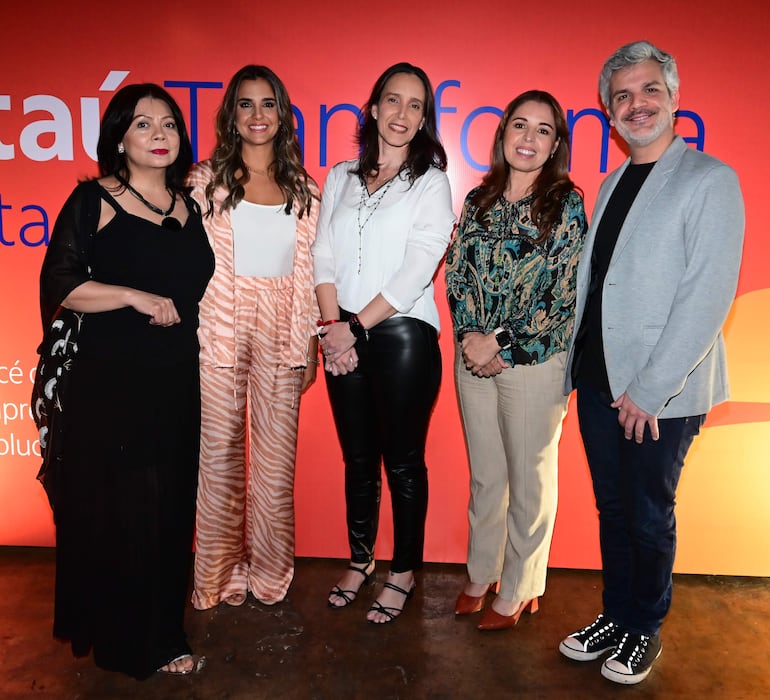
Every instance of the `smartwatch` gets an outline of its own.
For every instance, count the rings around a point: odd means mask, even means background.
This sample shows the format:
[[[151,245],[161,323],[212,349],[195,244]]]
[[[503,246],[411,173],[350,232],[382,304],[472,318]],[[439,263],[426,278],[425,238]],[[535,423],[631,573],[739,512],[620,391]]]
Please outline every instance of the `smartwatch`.
[[[507,349],[511,347],[512,343],[512,339],[510,331],[507,330],[502,327],[498,327],[494,332],[496,340],[501,349]]]

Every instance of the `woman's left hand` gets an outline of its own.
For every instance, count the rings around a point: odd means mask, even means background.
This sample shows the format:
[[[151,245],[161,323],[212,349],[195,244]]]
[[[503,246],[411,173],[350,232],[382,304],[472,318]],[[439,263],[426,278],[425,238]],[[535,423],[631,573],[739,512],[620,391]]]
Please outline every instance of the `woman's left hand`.
[[[325,366],[326,370],[332,373],[333,376],[344,375],[354,371],[358,365],[358,357],[354,348],[351,348],[350,350],[342,354],[338,359],[334,360],[327,358]]]
[[[327,361],[327,368],[329,362],[335,363],[355,345],[356,339],[352,332],[348,323],[344,322],[330,324],[326,329],[324,333],[320,338],[320,344]]]
[[[504,361],[500,355],[498,354],[486,365],[478,370],[471,372],[476,376],[486,378],[495,376],[501,373],[506,368],[511,366]]]

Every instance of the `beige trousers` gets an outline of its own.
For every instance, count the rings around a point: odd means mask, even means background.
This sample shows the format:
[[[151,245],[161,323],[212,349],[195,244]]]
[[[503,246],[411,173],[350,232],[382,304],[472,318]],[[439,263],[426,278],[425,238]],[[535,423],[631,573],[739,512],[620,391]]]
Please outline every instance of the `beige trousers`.
[[[542,364],[511,367],[491,379],[475,377],[465,367],[457,345],[455,368],[455,378],[470,464],[470,479],[468,570],[471,582],[480,584],[500,581],[499,595],[506,600],[522,601],[541,595],[545,589],[548,558],[556,513],[558,492],[558,445],[568,400],[562,390],[566,353],[559,353]]]

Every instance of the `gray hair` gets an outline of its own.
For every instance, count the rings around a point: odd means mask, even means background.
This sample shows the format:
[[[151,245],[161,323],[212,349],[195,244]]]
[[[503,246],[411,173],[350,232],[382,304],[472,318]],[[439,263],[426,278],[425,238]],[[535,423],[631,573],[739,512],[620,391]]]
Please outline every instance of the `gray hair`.
[[[647,41],[637,41],[623,46],[618,49],[608,58],[603,67],[599,79],[599,92],[604,106],[611,112],[610,99],[610,81],[612,76],[617,70],[649,60],[656,60],[660,64],[665,84],[670,95],[677,91],[679,87],[679,78],[675,60],[672,55],[661,50]]]

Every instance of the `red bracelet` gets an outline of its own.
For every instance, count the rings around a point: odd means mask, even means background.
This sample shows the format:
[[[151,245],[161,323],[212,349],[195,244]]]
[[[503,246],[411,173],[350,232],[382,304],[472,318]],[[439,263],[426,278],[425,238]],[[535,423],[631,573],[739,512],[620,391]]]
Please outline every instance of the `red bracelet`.
[[[317,321],[317,325],[320,329],[321,328],[337,323],[341,322],[340,319],[331,319],[326,321],[320,320]]]

